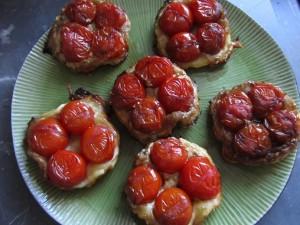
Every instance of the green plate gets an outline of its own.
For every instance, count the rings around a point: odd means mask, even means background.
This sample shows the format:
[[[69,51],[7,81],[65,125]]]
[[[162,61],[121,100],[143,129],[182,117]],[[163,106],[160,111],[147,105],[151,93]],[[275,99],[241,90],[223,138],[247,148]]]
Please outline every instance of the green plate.
[[[140,144],[128,135],[127,131],[113,117],[113,122],[118,128],[121,134],[121,144],[119,160],[114,170],[110,172],[91,188],[69,192],[61,191],[48,184],[43,178],[36,163],[27,157],[23,144],[24,133],[28,122],[30,118],[52,109],[67,101],[67,85],[71,84],[75,88],[81,86],[102,96],[107,99],[116,76],[145,55],[153,54],[152,46],[153,40],[153,24],[157,11],[162,5],[163,1],[135,0],[119,0],[115,2],[126,10],[132,23],[132,29],[130,33],[130,50],[128,58],[119,66],[101,68],[89,76],[83,76],[73,73],[60,64],[50,56],[42,53],[43,46],[46,38],[46,33],[42,36],[27,57],[19,74],[15,87],[12,104],[12,129],[15,152],[19,168],[31,192],[39,203],[54,219],[63,224],[131,224],[138,223],[135,217],[131,214],[123,192],[124,185],[136,153],[143,148]],[[239,37],[245,48],[236,50],[232,57],[226,65],[212,69],[202,69],[187,71],[192,78],[197,84],[201,101],[202,113],[195,125],[189,128],[174,131],[176,136],[181,136],[206,148],[212,156],[222,175],[223,192],[224,196],[221,206],[209,216],[205,224],[210,225],[214,224],[247,225],[256,223],[273,204],[283,189],[289,177],[295,158],[295,153],[290,154],[286,159],[276,165],[260,167],[248,167],[228,164],[223,161],[219,153],[220,146],[212,135],[211,124],[207,112],[209,100],[223,88],[229,88],[247,80],[264,80],[278,85],[299,103],[294,74],[278,46],[265,31],[243,12],[228,2],[222,1],[230,19],[233,37]]]

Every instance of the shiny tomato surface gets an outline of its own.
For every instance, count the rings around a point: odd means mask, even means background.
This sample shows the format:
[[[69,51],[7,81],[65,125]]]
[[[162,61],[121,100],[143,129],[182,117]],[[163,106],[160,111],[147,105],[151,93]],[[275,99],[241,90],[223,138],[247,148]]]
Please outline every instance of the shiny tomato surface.
[[[67,16],[70,20],[72,22],[76,22],[83,25],[87,25],[91,23],[94,19],[96,14],[96,7],[92,0],[74,0],[66,6],[65,12]]]
[[[95,126],[88,128],[84,133],[81,139],[81,152],[85,158],[94,163],[104,163],[112,159],[114,154],[114,150],[117,143],[116,137],[114,131],[110,128],[103,125],[95,125]]]
[[[207,157],[199,156],[194,156],[189,158],[189,159],[181,171],[179,178],[179,185],[192,199],[207,200],[211,199],[215,197],[220,193],[221,189],[221,182],[220,175],[216,167],[213,165],[211,163]]]
[[[155,200],[154,208],[153,209],[153,213],[156,219],[160,225],[187,225],[191,219],[193,210],[192,204],[190,199],[188,195],[182,190],[178,188],[172,187],[173,188],[168,188],[161,192]]]
[[[48,157],[57,151],[66,147],[67,147],[69,140],[67,133],[64,128],[56,118],[50,117],[48,118],[39,120],[30,125],[27,135],[27,142],[31,150],[43,156]]]
[[[47,175],[50,181],[55,185],[64,188],[70,188],[78,184],[86,178],[87,170],[86,163],[84,159],[77,153],[65,150],[60,150],[53,154],[50,158],[47,165]]]
[[[219,19],[221,15],[222,7],[216,0],[193,0],[189,3],[189,7],[192,13],[193,17],[195,21],[196,22],[200,24],[211,22],[217,22]]]
[[[133,204],[137,204],[138,205],[150,202],[154,200],[155,199],[162,184],[162,179],[160,176],[154,169],[147,165],[143,165],[135,168],[130,172],[127,182],[127,186],[126,190],[129,198],[132,202]]]

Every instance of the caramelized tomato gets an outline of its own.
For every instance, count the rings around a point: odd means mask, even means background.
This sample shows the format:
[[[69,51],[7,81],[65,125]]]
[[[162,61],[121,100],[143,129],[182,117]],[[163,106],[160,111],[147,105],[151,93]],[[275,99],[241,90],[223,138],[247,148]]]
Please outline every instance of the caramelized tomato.
[[[282,108],[285,94],[278,88],[270,84],[260,83],[262,84],[253,84],[248,94],[252,102],[254,107],[254,111],[255,115],[259,118],[264,118],[268,112],[270,112],[278,110]]]
[[[65,150],[60,150],[53,154],[49,160],[47,166],[47,174],[49,179],[54,185],[65,188],[70,188],[73,186],[78,184],[85,179],[87,172],[87,168],[85,160],[77,153]]]
[[[164,225],[187,225],[191,219],[192,215],[192,205],[191,201],[189,197],[185,192],[178,188],[168,188],[161,192],[155,200],[155,204],[153,209],[153,213],[155,217],[159,224]]]
[[[86,129],[94,125],[95,124],[94,119],[94,112],[92,108],[79,100],[74,100],[65,105],[60,114],[60,120],[64,127],[71,133],[75,134],[79,134],[83,133]]]
[[[142,84],[138,78],[132,74],[125,73],[120,76],[117,79],[114,84],[111,97],[111,102],[113,106],[114,107],[120,109],[128,109],[132,108],[135,103],[140,100],[144,98],[145,98],[146,94],[144,86]]]
[[[144,133],[149,133],[158,132],[162,127],[164,122],[165,116],[165,112],[158,101],[152,98],[148,97],[141,100],[134,105],[134,108],[130,115],[131,117],[132,124],[135,129],[140,131]]]
[[[217,108],[217,115],[220,122],[223,125],[227,128],[231,130],[237,130],[243,126],[245,122],[245,120],[251,120],[252,118],[252,109],[253,107],[250,99],[243,91],[237,90],[235,90],[228,93],[224,93],[220,98]]]
[[[147,56],[137,62],[135,69],[135,73],[138,78],[143,81],[146,86],[151,87],[157,87],[161,85],[166,79],[174,74],[174,72],[172,64],[170,60],[164,57],[154,56]]]
[[[168,35],[171,36],[177,33],[182,32],[188,32],[191,28],[193,24],[193,18],[191,13],[188,7],[181,3],[173,2],[168,4],[163,12],[159,20],[159,25],[161,30]]]
[[[91,23],[94,19],[96,14],[96,7],[94,3],[90,0],[74,0],[69,4],[67,6],[65,12],[67,16],[72,22],[76,22],[83,25],[87,25]]]
[[[262,125],[260,124],[253,123],[249,123],[235,134],[234,141],[234,146],[235,150],[241,153],[252,157],[265,155],[272,146],[268,130]]]
[[[159,89],[158,94],[158,98],[161,103],[168,114],[176,111],[180,111],[184,112],[189,111],[192,105],[194,98],[194,90],[192,85],[190,81],[184,78],[180,78],[176,76],[174,76],[163,83]]]
[[[57,119],[51,117],[44,119],[40,120],[30,126],[27,135],[27,142],[31,150],[43,156],[48,157],[58,150],[63,149],[68,146],[68,136],[66,132],[63,127]]]
[[[118,30],[120,30],[126,21],[126,17],[125,13],[121,8],[114,4],[106,2],[103,2],[96,5],[96,17],[95,22],[97,27],[99,28],[108,27],[112,27]]]
[[[101,125],[97,125],[87,129],[84,133],[81,140],[81,151],[84,157],[90,161],[94,163],[103,163],[108,161],[112,159],[114,154],[114,149],[116,145],[116,138],[114,132],[111,128]]]
[[[223,27],[217,23],[205,23],[197,30],[196,35],[197,38],[200,45],[200,49],[204,52],[210,54],[215,54],[217,53],[224,47],[225,43],[225,32]]]
[[[158,173],[153,169],[150,166],[144,165],[134,168],[130,173],[127,182],[127,192],[128,196],[132,203],[138,205],[147,203],[153,201],[157,195],[160,188],[162,184],[162,179]]]
[[[169,173],[174,173],[179,171],[184,165],[187,160],[188,155],[183,144],[181,143],[179,139],[171,137],[170,138],[162,139],[155,142],[154,143],[151,149],[150,156],[151,160],[155,166],[156,166],[159,171]]]
[[[296,137],[297,137],[297,127],[296,129],[297,118],[295,114],[286,110],[278,110],[280,111],[275,111],[268,114],[264,121],[264,123],[266,127],[270,132],[272,138],[276,141],[280,143],[285,143]]]
[[[215,0],[192,0],[190,4],[189,3],[189,7],[192,13],[193,17],[196,22],[201,24],[211,22],[217,22],[219,19],[221,15],[222,8],[220,4]]]
[[[199,48],[199,44],[196,38],[192,33],[188,33],[182,32],[183,33],[178,33],[171,37],[171,38],[168,42],[166,47],[168,55],[174,60],[180,62],[189,62],[194,60],[199,57],[201,53]]]
[[[207,200],[214,198],[219,192],[220,194],[221,186],[220,175],[216,167],[213,165],[211,163],[207,157],[199,156],[194,156],[189,158],[189,159],[181,171],[179,178],[179,185],[192,199]]]
[[[68,23],[64,25],[63,25],[61,29],[61,52],[64,56],[67,62],[79,62],[84,60],[88,58],[91,54],[91,44],[93,37],[93,33],[85,27],[76,23]]]

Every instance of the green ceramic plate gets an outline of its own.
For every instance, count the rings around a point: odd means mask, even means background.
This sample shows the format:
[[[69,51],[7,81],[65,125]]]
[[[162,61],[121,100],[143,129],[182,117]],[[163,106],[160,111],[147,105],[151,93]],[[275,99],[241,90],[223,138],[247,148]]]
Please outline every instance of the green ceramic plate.
[[[125,62],[118,66],[101,68],[89,76],[82,76],[73,73],[61,65],[50,56],[42,53],[43,45],[47,34],[42,36],[27,57],[19,74],[15,87],[12,105],[12,128],[15,152],[19,167],[25,181],[33,195],[39,203],[54,219],[63,224],[131,224],[138,223],[131,213],[124,196],[123,190],[127,175],[131,167],[135,154],[143,147],[135,141],[117,121],[113,119],[121,134],[121,149],[119,159],[115,169],[98,182],[92,188],[70,192],[61,191],[45,182],[36,164],[26,156],[23,141],[25,129],[30,118],[54,108],[68,100],[67,85],[71,84],[74,88],[81,86],[107,98],[116,76],[145,55],[153,54],[152,46],[153,40],[153,23],[157,12],[163,1],[135,0],[119,0],[115,1],[126,10],[132,22],[132,29],[130,33],[130,53]],[[206,225],[219,224],[241,225],[253,224],[259,220],[273,204],[283,189],[289,177],[295,158],[295,153],[290,154],[287,158],[278,164],[266,167],[247,167],[227,164],[222,160],[218,151],[220,146],[212,136],[211,125],[207,112],[209,100],[223,88],[228,88],[247,80],[264,80],[278,85],[299,103],[299,98],[297,93],[294,75],[284,56],[279,48],[269,35],[249,17],[240,10],[227,2],[222,3],[227,10],[233,33],[233,38],[239,36],[245,48],[236,50],[233,56],[226,65],[213,69],[200,69],[187,72],[197,84],[201,101],[202,113],[195,125],[189,128],[174,131],[176,136],[181,136],[208,149],[221,172],[224,197],[221,205],[206,221]]]

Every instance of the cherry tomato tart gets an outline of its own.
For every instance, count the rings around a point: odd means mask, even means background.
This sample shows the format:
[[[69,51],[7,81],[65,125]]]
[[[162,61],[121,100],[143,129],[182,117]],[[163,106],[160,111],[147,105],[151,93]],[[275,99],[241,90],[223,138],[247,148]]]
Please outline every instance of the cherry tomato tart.
[[[184,70],[180,69],[167,58],[158,56],[146,56],[138,61],[134,66],[128,69],[117,77],[112,89],[110,98],[110,102],[115,113],[122,124],[126,126],[130,134],[143,143],[148,143],[161,137],[169,136],[172,132],[173,128],[177,125],[187,126],[192,124],[199,114],[200,110],[199,102],[197,94],[197,87]]]
[[[32,118],[28,125],[25,140],[28,156],[37,162],[47,180],[56,187],[67,190],[78,188],[88,187],[94,184],[96,180],[102,176],[108,171],[114,168],[117,161],[119,150],[119,134],[108,120],[104,109],[105,103],[101,97],[93,94],[79,87],[75,92],[70,92],[69,102],[61,105],[54,109],[37,117]]]
[[[222,91],[211,101],[210,110],[213,120],[213,130],[216,137],[223,145],[221,152],[224,159],[229,162],[234,163],[239,163],[247,165],[258,165],[275,163],[285,158],[291,152],[295,150],[300,139],[300,115],[296,107],[294,100],[278,87],[270,83],[262,82],[249,81],[236,86],[229,90]]]
[[[155,45],[157,52],[161,55],[168,57],[183,69],[192,68],[198,68],[210,65],[214,65],[226,63],[235,48],[240,48],[241,46],[239,40],[232,41],[229,23],[223,6],[216,0],[171,0],[166,2],[159,11],[154,25],[155,39]]]
[[[48,36],[44,51],[50,54],[63,64],[74,71],[82,73],[88,73],[103,65],[116,65],[120,63],[127,57],[128,51],[128,43],[129,33],[131,25],[128,17],[125,11],[114,3],[109,3],[105,1],[83,0],[71,0],[61,11],[59,15],[57,16]]]
[[[136,158],[134,167],[129,174],[125,190],[129,204],[133,212],[140,218],[150,225],[192,225],[201,224],[204,220],[214,209],[220,205],[221,199],[221,177],[219,172],[206,150],[201,147],[182,138],[168,137],[170,138],[160,139],[153,142],[139,152]]]

